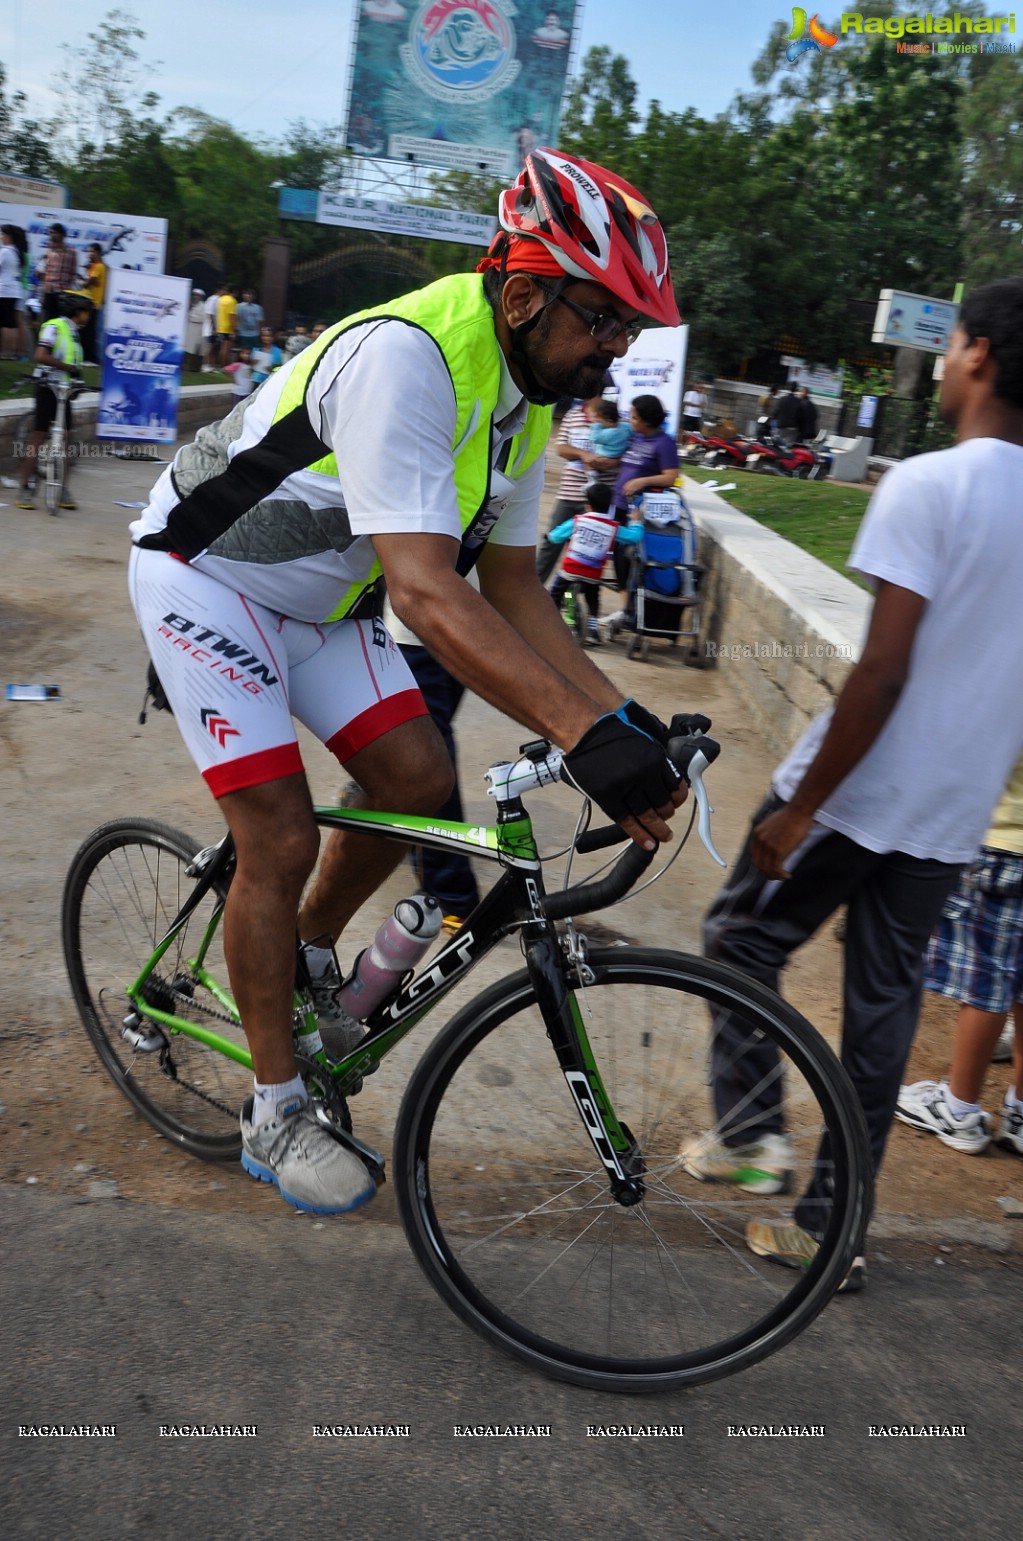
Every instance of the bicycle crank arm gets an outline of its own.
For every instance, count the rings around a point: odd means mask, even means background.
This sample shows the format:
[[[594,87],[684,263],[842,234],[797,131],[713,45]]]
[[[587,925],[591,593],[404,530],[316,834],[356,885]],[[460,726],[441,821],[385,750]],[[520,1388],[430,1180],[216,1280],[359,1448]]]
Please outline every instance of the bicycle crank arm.
[[[338,1142],[359,1158],[379,1188],[386,1182],[386,1160],[384,1155],[351,1133],[338,1126],[327,1114],[318,1107],[317,1115],[321,1122]]]

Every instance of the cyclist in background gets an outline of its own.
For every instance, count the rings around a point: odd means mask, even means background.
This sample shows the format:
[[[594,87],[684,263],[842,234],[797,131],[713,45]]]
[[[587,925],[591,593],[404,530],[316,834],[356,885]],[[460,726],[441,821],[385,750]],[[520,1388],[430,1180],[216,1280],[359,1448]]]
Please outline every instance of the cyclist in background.
[[[379,618],[382,577],[396,614],[451,674],[499,709],[567,750],[566,771],[632,838],[649,849],[671,837],[667,822],[684,796],[661,722],[622,695],[575,644],[534,572],[538,513],[552,404],[560,397],[598,395],[644,319],[675,326],[679,322],[661,224],[636,189],[604,169],[550,150],[536,150],[499,204],[500,231],[476,273],[451,276],[332,325],[176,458],[132,527],[131,595],[146,642],[179,727],[233,834],[238,859],[225,914],[225,949],[232,986],[253,1057],[256,1086],[242,1110],[243,1166],[299,1207],[330,1214],[356,1208],[376,1191],[363,1165],[318,1125],[295,1067],[291,1028],[295,917],[320,845],[292,716],[304,722],[336,756],[363,793],[361,806],[432,815],[452,790],[451,762],[409,669]],[[334,832],[297,919],[309,971],[322,987],[321,1033],[329,1053],[349,1053],[364,1029],[339,1013],[332,948],[346,924],[401,857],[401,847],[350,832]],[[475,566],[481,592],[464,580]]]
[[[71,292],[60,295],[61,315],[43,324],[37,338],[35,381],[35,421],[22,464],[17,506],[26,509],[35,508],[35,474],[38,449],[54,423],[58,409],[58,386],[65,379],[79,379],[84,356],[79,333],[93,315],[94,308],[91,300],[83,294]],[[64,482],[60,498],[60,507],[73,510],[76,506],[69,489],[70,455],[64,456]],[[70,435],[72,423],[71,400],[66,398],[64,405],[66,433]]]

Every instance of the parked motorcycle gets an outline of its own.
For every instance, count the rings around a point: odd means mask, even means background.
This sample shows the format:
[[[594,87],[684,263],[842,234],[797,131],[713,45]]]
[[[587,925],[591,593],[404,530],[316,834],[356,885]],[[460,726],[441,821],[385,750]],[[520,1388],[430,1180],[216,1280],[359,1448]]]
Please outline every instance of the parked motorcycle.
[[[680,462],[691,464],[701,463],[709,447],[709,441],[705,433],[695,430],[687,430],[678,453]]]
[[[831,472],[834,456],[823,444],[823,434],[812,443],[790,442],[781,434],[770,434],[765,418],[760,424],[762,435],[745,462],[746,469],[779,476],[809,480],[822,480]]]
[[[736,470],[745,468],[750,457],[759,448],[758,441],[740,435],[735,429],[733,424],[725,422],[718,425],[708,425],[708,430],[704,435],[704,450],[700,462],[705,468]]]

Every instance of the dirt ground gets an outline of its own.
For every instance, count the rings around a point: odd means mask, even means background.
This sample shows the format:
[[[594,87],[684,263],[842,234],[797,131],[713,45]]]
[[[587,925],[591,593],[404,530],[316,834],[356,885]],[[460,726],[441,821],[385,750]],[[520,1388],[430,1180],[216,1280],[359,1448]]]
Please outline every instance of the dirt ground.
[[[125,1198],[214,1212],[266,1212],[267,1196],[235,1167],[207,1167],[179,1154],[135,1115],[95,1058],[70,1000],[60,943],[61,888],[72,854],[90,830],[107,818],[134,813],[155,814],[205,840],[219,837],[219,818],[166,715],[138,724],[146,659],[126,593],[128,503],[142,502],[160,467],[104,457],[86,462],[78,476],[79,509],[55,518],[14,508],[14,489],[0,488],[0,651],[3,681],[57,683],[63,699],[47,704],[0,702],[0,827],[3,831],[0,922],[0,1179],[90,1197],[115,1191]],[[879,1218],[924,1221],[918,1235],[1019,1241],[995,1202],[1000,1194],[1023,1198],[1023,1161],[998,1151],[979,1159],[952,1153],[934,1139],[896,1125],[879,1194]],[[647,662],[628,662],[621,647],[606,647],[600,660],[619,685],[665,716],[678,709],[703,709],[713,718],[725,750],[710,775],[718,846],[731,859],[741,844],[748,815],[767,787],[772,757],[744,723],[729,673],[742,663],[726,663],[714,673],[686,670],[676,656],[656,651]],[[700,916],[716,887],[719,874],[695,839],[661,882],[601,921],[627,939],[697,951]],[[530,735],[473,697],[464,704],[458,730],[468,817],[489,817],[480,777],[487,764],[508,756]],[[830,926],[793,963],[786,986],[789,997],[834,1044],[837,1032],[842,952]],[[928,997],[910,1067],[911,1079],[943,1073],[955,1008]],[[538,793],[530,804],[547,849],[570,831],[576,813],[567,792]],[[318,744],[302,741],[315,799],[332,802],[339,785],[336,765]],[[380,1071],[378,1094],[396,1100],[421,1047],[408,1040]],[[456,1005],[519,962],[505,943],[454,999]],[[365,924],[371,931],[408,883],[398,875],[377,897]],[[1009,1080],[1009,1066],[995,1066],[985,1088],[985,1104],[994,1110]],[[373,1205],[369,1224],[392,1218],[391,1200]]]

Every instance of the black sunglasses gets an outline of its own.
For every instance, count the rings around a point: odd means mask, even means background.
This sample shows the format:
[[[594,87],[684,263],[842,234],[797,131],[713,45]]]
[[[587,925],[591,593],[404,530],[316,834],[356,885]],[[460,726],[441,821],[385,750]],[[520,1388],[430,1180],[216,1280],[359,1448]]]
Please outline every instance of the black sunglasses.
[[[628,323],[624,322],[615,314],[611,312],[595,311],[579,304],[560,292],[552,293],[545,285],[538,283],[542,291],[550,296],[548,305],[556,300],[564,304],[584,320],[589,329],[591,336],[600,343],[609,343],[615,340],[620,333],[624,333],[629,345],[634,342],[643,328],[643,322],[638,318]]]

